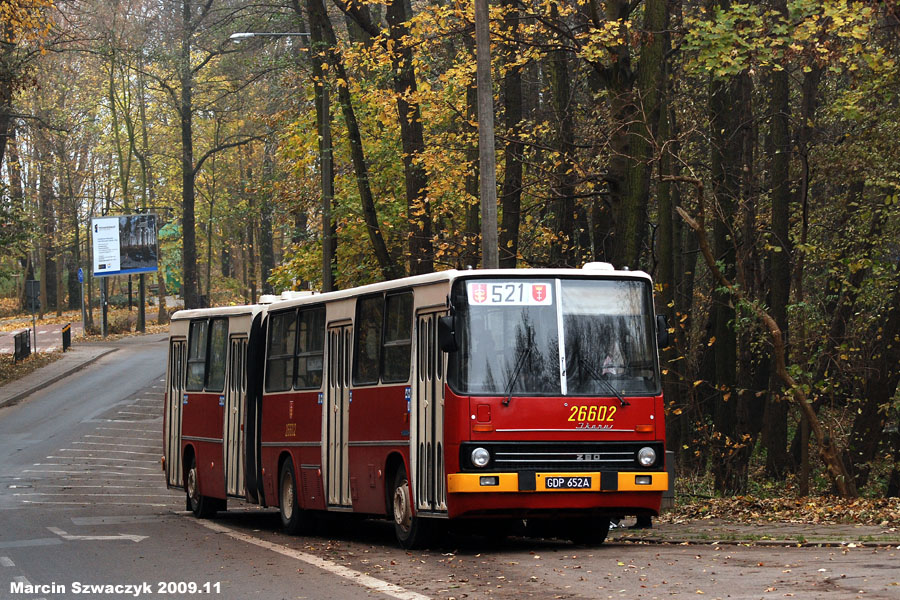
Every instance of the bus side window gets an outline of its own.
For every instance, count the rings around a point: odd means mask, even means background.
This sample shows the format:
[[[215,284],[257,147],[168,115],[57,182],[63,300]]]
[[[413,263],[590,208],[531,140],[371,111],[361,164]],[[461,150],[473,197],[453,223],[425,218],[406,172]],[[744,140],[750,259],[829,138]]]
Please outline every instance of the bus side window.
[[[208,322],[205,320],[191,322],[189,336],[188,369],[186,384],[185,389],[188,391],[199,391],[203,389],[205,379],[207,344]]]
[[[321,387],[322,379],[324,345],[325,335],[325,310],[323,306],[309,310],[301,311],[299,318],[299,329],[297,355],[297,380],[296,385],[297,389],[317,389]]]
[[[270,329],[265,380],[265,392],[276,392],[289,390],[293,386],[296,327],[296,315],[294,311],[273,315]]]
[[[228,321],[225,319],[212,319],[210,328],[209,363],[206,386],[207,391],[220,392],[224,390],[227,359],[228,341]]]
[[[383,320],[384,300],[382,295],[365,297],[358,300],[356,313],[353,376],[353,385],[373,384],[378,382],[379,374],[381,339]]]
[[[411,292],[387,296],[386,304],[385,329],[384,334],[382,376],[384,382],[398,383],[407,381],[410,374],[413,297]]]

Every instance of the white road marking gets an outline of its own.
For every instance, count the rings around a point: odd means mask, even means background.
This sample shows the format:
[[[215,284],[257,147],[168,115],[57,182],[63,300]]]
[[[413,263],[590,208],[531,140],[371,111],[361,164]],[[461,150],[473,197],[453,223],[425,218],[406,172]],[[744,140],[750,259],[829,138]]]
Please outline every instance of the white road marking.
[[[55,545],[63,543],[59,538],[41,538],[40,539],[22,540],[18,540],[7,542],[0,542],[0,549],[13,548],[22,548]]]
[[[152,484],[150,481],[147,486],[133,485],[78,485],[64,484],[50,485],[41,483],[39,488],[44,489],[58,488],[61,489],[80,489],[84,488],[91,489],[91,488],[104,489],[160,489],[161,486]]]
[[[141,412],[123,411],[118,411],[117,414],[124,415],[146,416],[150,416],[152,417],[157,415],[154,413]]]
[[[142,428],[121,428],[101,427],[97,427],[96,430],[119,431],[127,431],[145,433],[150,433],[154,431],[152,429]],[[152,439],[161,439],[161,435],[157,438]],[[89,435],[85,437],[90,437]]]
[[[127,506],[132,507],[137,506],[141,506],[161,508],[172,506],[171,504],[159,503],[118,502],[91,503],[89,502],[69,502],[51,501],[23,500],[22,504],[41,505],[79,506],[83,507],[103,505],[101,506]],[[184,496],[178,497],[178,501],[183,507],[184,501]],[[1,542],[0,547],[3,547]]]
[[[0,556],[0,566],[7,567],[14,567],[15,565],[13,561],[8,557],[4,556]]]
[[[130,420],[120,419],[87,419],[82,421],[82,423],[122,423],[131,424],[147,422],[147,421]],[[159,419],[163,418],[160,415],[158,418]],[[147,430],[140,430],[143,431]]]
[[[82,497],[135,497],[135,494],[91,494],[81,493],[75,494],[40,492],[30,492],[28,493],[15,493],[11,495],[20,497],[27,496],[34,496],[69,497],[73,496]],[[146,494],[144,493],[139,495],[144,498],[149,497],[165,497],[163,498],[174,497],[170,494]]]
[[[258,546],[319,568],[330,573],[347,579],[357,584],[377,592],[402,600],[430,600],[429,597],[406,589],[398,585],[381,580],[323,558],[248,535],[209,521],[197,520],[193,522],[216,532],[222,533],[234,539]]]
[[[114,525],[132,523],[148,523],[160,521],[163,517],[159,515],[117,515],[115,516],[76,517],[72,517],[71,520],[74,524],[82,526],[87,525]]]
[[[142,452],[118,450],[96,449],[73,449],[63,448],[58,451],[67,452],[93,452],[116,453],[121,453],[134,455],[159,456],[159,452]]]
[[[25,473],[54,474],[71,474],[86,475],[90,474],[118,476],[134,476],[137,475],[133,473],[110,471],[84,470],[78,471],[50,470],[39,470],[27,469],[22,471]],[[39,463],[33,466],[69,466],[67,465],[53,465],[49,464],[43,465]]]
[[[25,584],[25,586],[31,586],[30,582],[26,577],[22,576],[15,576],[14,578],[13,576],[13,581]]]
[[[129,540],[136,543],[146,539],[150,536],[143,536],[131,534],[120,534],[111,536],[85,535],[71,535],[61,529],[54,527],[47,527],[48,530],[66,540],[75,541],[112,541]]]
[[[154,444],[155,445],[133,444],[121,444],[101,442],[94,442],[74,441],[73,445],[77,444],[82,445],[96,445],[117,447],[130,448],[147,448],[154,449],[158,447]]]
[[[159,442],[161,438],[157,437],[142,437],[120,436],[94,435],[89,434],[84,436],[86,438],[110,439],[119,440],[131,440],[152,441]],[[86,443],[92,443],[90,442],[83,442]]]
[[[45,457],[48,459],[69,459],[76,458],[79,460],[92,460],[113,461],[120,462],[143,463],[155,464],[159,462],[158,460],[135,459],[117,458],[87,457],[80,456],[76,457],[52,456],[53,455]]]
[[[80,467],[85,467],[86,469],[80,472],[87,473],[95,473],[101,471],[94,471],[87,468],[117,468],[147,471],[157,471],[160,467],[146,467],[130,465],[116,464],[95,464],[87,463],[83,464],[75,462],[62,464],[56,463],[36,463],[31,466],[48,466],[69,467],[73,468]],[[115,459],[98,459],[119,463]]]

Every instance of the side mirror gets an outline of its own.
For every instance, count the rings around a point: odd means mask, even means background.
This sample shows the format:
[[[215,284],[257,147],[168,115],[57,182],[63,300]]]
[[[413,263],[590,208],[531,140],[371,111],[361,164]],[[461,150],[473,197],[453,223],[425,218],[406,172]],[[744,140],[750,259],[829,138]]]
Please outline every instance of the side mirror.
[[[438,344],[440,349],[444,352],[456,352],[458,348],[455,331],[455,316],[441,316],[438,321]]]
[[[663,314],[659,314],[656,316],[657,342],[658,348],[666,348],[670,343],[670,336],[668,330],[669,329],[668,324],[667,316]]]

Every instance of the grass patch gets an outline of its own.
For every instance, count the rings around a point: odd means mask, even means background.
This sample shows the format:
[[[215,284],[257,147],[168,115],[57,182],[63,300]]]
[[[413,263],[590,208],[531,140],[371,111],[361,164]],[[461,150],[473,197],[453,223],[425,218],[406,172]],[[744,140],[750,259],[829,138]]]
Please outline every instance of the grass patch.
[[[38,369],[51,363],[59,359],[62,355],[62,351],[46,352],[42,352],[33,354],[24,360],[14,363],[13,354],[0,354],[0,386],[23,377]]]

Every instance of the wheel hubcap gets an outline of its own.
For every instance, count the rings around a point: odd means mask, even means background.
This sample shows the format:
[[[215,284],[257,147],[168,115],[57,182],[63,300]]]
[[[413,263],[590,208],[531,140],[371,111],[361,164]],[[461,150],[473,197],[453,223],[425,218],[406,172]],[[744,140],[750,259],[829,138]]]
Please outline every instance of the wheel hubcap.
[[[197,475],[196,468],[191,468],[188,473],[187,490],[188,494],[192,501],[196,500],[198,496],[197,491]]]
[[[407,480],[403,480],[399,486],[395,489],[393,501],[394,522],[405,531],[409,529],[411,525],[412,515],[410,497],[408,489],[408,484]]]
[[[292,479],[286,475],[282,483],[282,496],[281,500],[282,510],[285,518],[289,520],[292,516],[293,510],[293,500],[294,496],[293,483]]]

